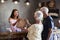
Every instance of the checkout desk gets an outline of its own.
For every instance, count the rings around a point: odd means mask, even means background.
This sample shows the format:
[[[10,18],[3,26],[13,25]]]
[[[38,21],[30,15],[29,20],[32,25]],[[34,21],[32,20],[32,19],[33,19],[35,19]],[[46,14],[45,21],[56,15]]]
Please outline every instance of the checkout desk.
[[[21,32],[1,32],[0,35],[0,40],[23,40],[23,39],[26,35],[27,32],[23,31]]]

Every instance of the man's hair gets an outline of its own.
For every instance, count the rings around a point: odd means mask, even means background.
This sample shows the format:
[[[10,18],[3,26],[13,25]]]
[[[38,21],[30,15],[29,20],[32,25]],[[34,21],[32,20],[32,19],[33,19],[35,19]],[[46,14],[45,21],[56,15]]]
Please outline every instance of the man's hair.
[[[46,7],[42,7],[40,10],[43,12],[44,11],[46,13],[50,12],[48,11],[50,10]]]

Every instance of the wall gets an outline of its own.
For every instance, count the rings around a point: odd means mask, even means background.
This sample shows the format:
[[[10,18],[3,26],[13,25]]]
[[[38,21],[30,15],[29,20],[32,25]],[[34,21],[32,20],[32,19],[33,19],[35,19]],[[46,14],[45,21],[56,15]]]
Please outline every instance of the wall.
[[[56,26],[60,28],[60,24],[58,22],[59,19],[60,21],[60,0],[55,0],[56,2],[56,8],[58,8],[59,10],[59,18],[55,19],[55,24],[58,25]]]
[[[60,0],[55,0],[56,2],[56,8],[59,9],[59,18],[54,18],[54,20],[55,26],[60,27],[60,23],[59,25],[58,20],[60,20]],[[40,0],[38,1],[41,2],[47,2],[51,0],[42,0],[44,1]]]
[[[4,3],[2,4],[0,1],[0,29],[5,29],[7,27],[9,27],[8,19],[11,14],[12,10],[14,9],[18,9],[19,10],[19,14],[21,18],[25,18],[29,19],[30,23],[35,23],[34,22],[33,15],[34,12],[37,6],[37,0],[30,0],[30,3],[32,3],[28,6],[26,6],[24,2],[26,0],[19,0],[21,1],[17,4],[15,4],[11,1],[13,0],[9,0]],[[5,30],[2,30],[3,31]],[[33,22],[32,22],[32,21],[33,21]],[[0,31],[1,31],[1,30],[0,30]]]
[[[19,4],[15,4],[11,1],[13,0],[9,0],[4,3],[5,4],[0,3],[0,32],[1,30],[4,31],[5,31],[6,26],[7,27],[9,27],[8,19],[13,9],[15,8],[19,10],[19,13],[20,17],[24,18],[28,18],[30,22],[30,23],[34,23],[34,21],[33,14],[38,6],[38,3],[41,2],[50,1],[48,0],[42,0],[44,1],[40,0],[30,0],[31,4],[28,6],[26,6],[24,2],[26,0],[20,0]],[[56,26],[60,27],[59,23],[58,25],[58,21],[60,18],[60,13],[59,14],[59,18],[55,19],[54,20]],[[60,9],[60,0],[56,0],[56,8]],[[60,10],[58,11],[60,12]],[[2,30],[3,28],[4,30]]]

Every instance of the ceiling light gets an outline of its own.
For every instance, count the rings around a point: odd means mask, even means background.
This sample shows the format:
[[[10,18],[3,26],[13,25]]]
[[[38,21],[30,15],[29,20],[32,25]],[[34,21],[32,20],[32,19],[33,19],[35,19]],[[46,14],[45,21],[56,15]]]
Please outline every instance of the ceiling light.
[[[1,1],[1,3],[4,3],[6,1],[2,0]]]
[[[21,0],[14,0],[12,1],[16,4],[19,4],[17,3]]]
[[[28,0],[26,0],[25,3],[26,5],[30,5],[30,1]]]
[[[13,3],[18,4],[18,2],[16,1]]]

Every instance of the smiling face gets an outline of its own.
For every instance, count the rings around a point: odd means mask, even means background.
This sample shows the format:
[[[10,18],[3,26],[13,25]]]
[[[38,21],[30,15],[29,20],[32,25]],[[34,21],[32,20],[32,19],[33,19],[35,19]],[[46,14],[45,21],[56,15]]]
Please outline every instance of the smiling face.
[[[14,11],[14,16],[17,17],[19,13],[17,12],[19,11]]]
[[[10,18],[18,18],[19,17],[19,13],[17,9],[13,9],[12,13],[11,14]]]

